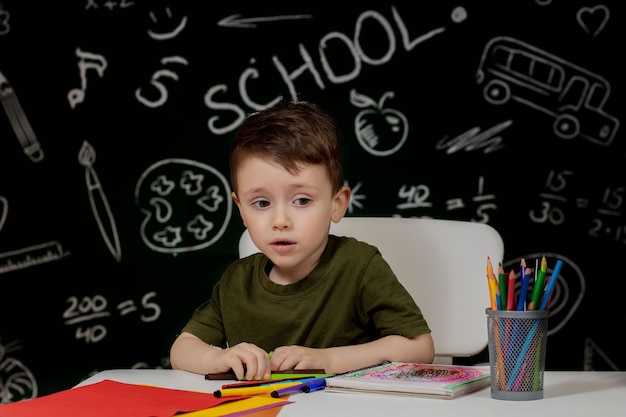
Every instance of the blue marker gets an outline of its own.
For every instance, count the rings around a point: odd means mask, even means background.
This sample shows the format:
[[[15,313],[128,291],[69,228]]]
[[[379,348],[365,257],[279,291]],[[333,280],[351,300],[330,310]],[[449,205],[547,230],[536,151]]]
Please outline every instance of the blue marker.
[[[326,380],[325,378],[322,378],[314,380],[304,383],[305,387],[303,387],[302,391],[306,393],[307,393],[323,389],[326,387]]]

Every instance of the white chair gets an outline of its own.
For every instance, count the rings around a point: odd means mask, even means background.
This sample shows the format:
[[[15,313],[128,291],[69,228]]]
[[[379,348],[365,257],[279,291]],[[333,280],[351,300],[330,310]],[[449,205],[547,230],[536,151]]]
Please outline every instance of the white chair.
[[[497,273],[498,262],[503,260],[504,246],[501,236],[494,228],[486,224],[464,221],[418,218],[382,217],[344,217],[340,222],[331,224],[330,232],[336,235],[351,236],[377,246],[400,280],[414,298],[429,324],[435,344],[436,363],[452,363],[454,357],[467,357],[476,355],[486,348],[488,341],[485,309],[490,306],[490,302],[486,271],[487,260],[489,256]],[[248,231],[244,230],[239,242],[239,256],[244,257],[259,251],[250,238]]]

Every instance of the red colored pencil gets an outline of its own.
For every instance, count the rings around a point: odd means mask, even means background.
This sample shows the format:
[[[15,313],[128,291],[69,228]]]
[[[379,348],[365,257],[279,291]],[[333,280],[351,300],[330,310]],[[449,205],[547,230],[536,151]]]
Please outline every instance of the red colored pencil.
[[[516,310],[515,293],[515,283],[516,279],[514,270],[512,268],[509,274],[508,286],[507,291],[508,289],[507,309],[510,310]]]

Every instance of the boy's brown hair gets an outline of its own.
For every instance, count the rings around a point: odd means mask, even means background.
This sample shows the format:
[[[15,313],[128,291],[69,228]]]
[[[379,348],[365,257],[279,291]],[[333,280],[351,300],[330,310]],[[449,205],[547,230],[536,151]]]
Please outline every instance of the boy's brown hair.
[[[341,162],[342,134],[336,121],[314,104],[304,101],[283,101],[272,107],[249,115],[237,131],[230,153],[230,170],[233,189],[237,190],[236,174],[238,165],[243,158],[253,156],[269,159],[279,164],[292,174],[297,174],[303,165],[321,165],[326,168],[333,188],[333,192],[337,192],[343,185],[343,176]]]

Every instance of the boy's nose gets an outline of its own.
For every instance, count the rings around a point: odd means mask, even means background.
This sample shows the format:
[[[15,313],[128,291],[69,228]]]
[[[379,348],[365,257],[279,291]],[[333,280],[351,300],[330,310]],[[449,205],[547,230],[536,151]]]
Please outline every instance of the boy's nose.
[[[273,224],[273,229],[285,229],[290,227],[291,222],[286,209],[284,208],[277,208],[274,215]]]

